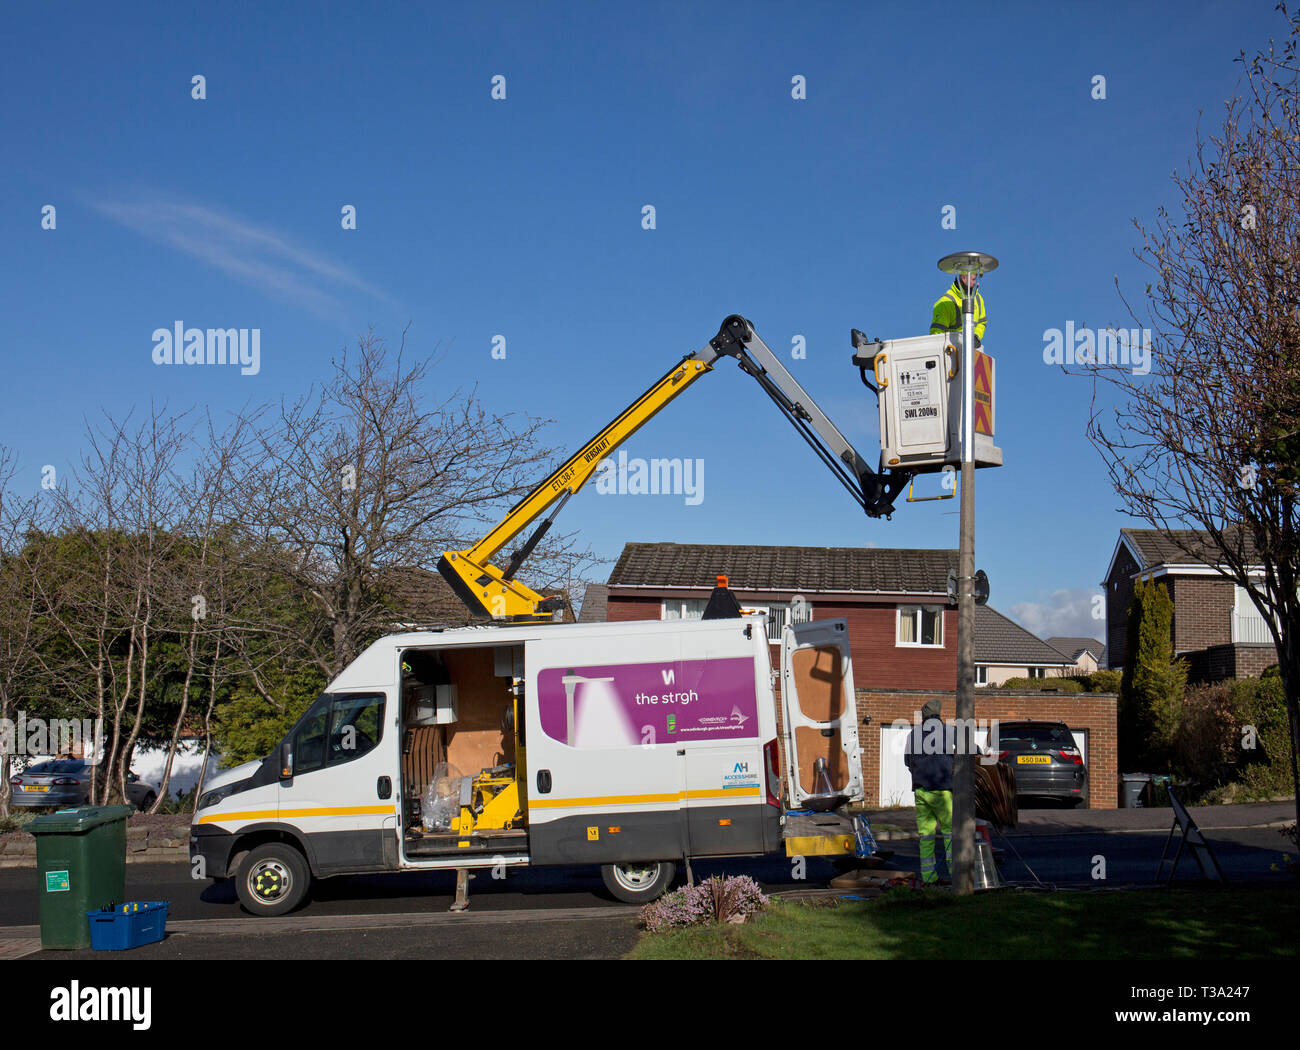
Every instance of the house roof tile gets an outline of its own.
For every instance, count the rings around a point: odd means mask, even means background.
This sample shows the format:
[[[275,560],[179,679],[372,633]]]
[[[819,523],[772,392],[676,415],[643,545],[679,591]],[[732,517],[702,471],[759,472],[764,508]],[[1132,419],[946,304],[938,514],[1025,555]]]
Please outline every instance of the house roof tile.
[[[989,606],[977,606],[975,610],[975,658],[977,663],[1016,666],[1064,666],[1074,662],[1047,643]]]
[[[1223,562],[1223,553],[1204,530],[1174,530],[1168,531],[1124,528],[1120,531],[1140,557],[1143,569],[1150,569],[1163,565],[1216,565]],[[1225,540],[1231,545],[1241,544],[1244,555],[1250,563],[1257,561],[1256,548],[1249,533],[1230,528],[1224,532]]]
[[[668,587],[713,588],[717,574],[727,575],[732,589],[754,591],[787,591],[809,595],[831,592],[944,595],[948,570],[957,566],[957,550],[807,547],[654,543],[627,543],[609,578],[609,587],[664,588]]]
[[[1062,637],[1047,638],[1047,644],[1076,661],[1085,650],[1090,651],[1100,664],[1104,663],[1105,646],[1098,640],[1087,637]]]

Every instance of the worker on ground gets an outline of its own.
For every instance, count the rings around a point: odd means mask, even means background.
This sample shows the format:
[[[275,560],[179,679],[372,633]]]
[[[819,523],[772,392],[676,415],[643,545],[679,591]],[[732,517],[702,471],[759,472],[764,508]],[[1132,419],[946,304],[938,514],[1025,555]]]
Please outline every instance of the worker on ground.
[[[951,874],[951,855],[953,756],[956,750],[955,729],[940,720],[940,701],[931,698],[923,707],[921,723],[913,727],[905,746],[904,761],[911,774],[917,821],[922,881],[929,886],[939,884],[935,846],[936,836],[942,840],[946,867]]]
[[[934,304],[930,334],[950,332],[962,333],[964,329],[963,302],[966,294],[974,294],[974,322],[975,348],[981,347],[987,321],[984,301],[977,287],[977,278],[975,274],[958,274],[953,283]]]

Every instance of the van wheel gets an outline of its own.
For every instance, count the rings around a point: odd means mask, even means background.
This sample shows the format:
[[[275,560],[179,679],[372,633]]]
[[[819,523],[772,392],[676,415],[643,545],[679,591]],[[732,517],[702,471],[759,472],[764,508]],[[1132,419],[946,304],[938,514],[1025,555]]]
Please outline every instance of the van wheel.
[[[644,904],[656,899],[666,891],[675,874],[675,863],[668,861],[652,862],[633,862],[605,865],[601,868],[602,878],[607,889],[618,900],[632,904]]]
[[[308,867],[301,853],[291,845],[280,843],[267,843],[252,850],[243,858],[238,871],[237,890],[240,901],[247,910],[257,916],[277,916],[285,914],[297,907],[305,897],[311,880]]]

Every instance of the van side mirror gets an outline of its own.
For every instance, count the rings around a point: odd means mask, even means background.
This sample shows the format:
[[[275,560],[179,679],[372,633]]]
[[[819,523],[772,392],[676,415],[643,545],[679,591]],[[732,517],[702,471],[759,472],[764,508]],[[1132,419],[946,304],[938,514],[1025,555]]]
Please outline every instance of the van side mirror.
[[[293,773],[293,755],[292,744],[290,740],[286,739],[280,746],[279,751],[279,762],[280,768],[279,779],[284,780],[292,779]]]

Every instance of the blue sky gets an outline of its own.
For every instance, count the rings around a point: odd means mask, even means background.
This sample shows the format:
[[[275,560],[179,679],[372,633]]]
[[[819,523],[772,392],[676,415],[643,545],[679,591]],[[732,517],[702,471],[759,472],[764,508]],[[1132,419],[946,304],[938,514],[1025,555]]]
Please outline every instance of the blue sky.
[[[1198,110],[1211,130],[1239,79],[1232,58],[1284,29],[1267,3],[908,5],[738,3],[409,5],[14,5],[8,9],[1,126],[7,159],[0,176],[4,376],[0,442],[17,450],[34,489],[42,466],[76,462],[85,418],[155,400],[222,411],[304,392],[365,329],[441,358],[428,394],[474,388],[490,409],[551,417],[550,443],[575,448],[683,355],[704,345],[727,314],[741,312],[870,460],[879,452],[875,402],[848,364],[850,327],[887,338],[922,334],[947,280],[934,265],[947,252],[975,247],[1002,261],[983,286],[991,320],[985,344],[998,360],[997,438],[1007,465],[978,474],[977,563],[990,574],[993,605],[1041,633],[1100,634],[1086,614],[1125,518],[1085,433],[1091,385],[1042,363],[1045,331],[1129,323],[1113,282],[1140,298],[1146,282],[1132,221],[1178,203],[1169,175],[1193,152]],[[728,362],[630,440],[628,456],[703,458],[705,497],[578,495],[561,520],[610,559],[627,540],[955,548],[957,502],[902,505],[892,521],[866,519],[756,388]],[[261,329],[261,371],[156,367],[151,332],[180,320],[188,326]],[[787,360],[793,336],[806,338],[807,359]],[[340,208],[357,208],[357,229],[341,229]],[[41,208],[57,207],[57,229],[41,229]],[[191,98],[193,75],[206,77],[206,100]],[[956,207],[957,229],[940,228],[944,206]],[[791,98],[792,76],[806,77],[806,99]],[[506,99],[491,98],[492,76],[505,76]],[[491,357],[493,336],[506,337],[506,359]],[[642,229],[643,206],[655,207],[656,228]]]

